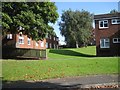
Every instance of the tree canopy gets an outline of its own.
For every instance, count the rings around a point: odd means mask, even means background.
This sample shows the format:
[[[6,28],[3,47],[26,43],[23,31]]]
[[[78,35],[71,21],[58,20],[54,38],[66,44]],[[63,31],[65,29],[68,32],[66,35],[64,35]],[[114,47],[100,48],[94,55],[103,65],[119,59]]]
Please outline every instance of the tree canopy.
[[[119,13],[116,9],[114,9],[110,11],[110,14],[114,14]]]
[[[46,34],[49,33],[53,33],[53,28],[48,24],[51,23],[55,23],[55,21],[56,21],[58,17],[57,8],[55,5],[55,3],[51,2],[2,2],[2,31],[3,33],[10,32],[14,34],[14,33],[18,33],[20,28],[21,29],[25,32],[23,33],[29,36],[33,38],[31,39],[38,40],[45,38]]]
[[[89,41],[89,39],[91,36],[92,27],[92,23],[93,19],[92,18],[92,14],[91,14],[87,11],[83,10],[81,11],[75,10],[77,11],[73,11],[70,9],[66,11],[63,11],[61,18],[61,22],[59,23],[61,35],[63,35],[65,37],[65,41],[66,41],[68,47],[77,47],[82,44],[85,45],[87,45]]]

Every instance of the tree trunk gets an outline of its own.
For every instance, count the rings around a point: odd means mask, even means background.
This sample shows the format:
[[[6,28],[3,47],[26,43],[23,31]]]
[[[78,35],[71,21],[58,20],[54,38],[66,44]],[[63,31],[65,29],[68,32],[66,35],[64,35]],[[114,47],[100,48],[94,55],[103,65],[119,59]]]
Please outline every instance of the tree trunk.
[[[84,47],[87,47],[87,45],[84,41]]]
[[[78,42],[76,40],[76,48],[80,48],[78,46]]]

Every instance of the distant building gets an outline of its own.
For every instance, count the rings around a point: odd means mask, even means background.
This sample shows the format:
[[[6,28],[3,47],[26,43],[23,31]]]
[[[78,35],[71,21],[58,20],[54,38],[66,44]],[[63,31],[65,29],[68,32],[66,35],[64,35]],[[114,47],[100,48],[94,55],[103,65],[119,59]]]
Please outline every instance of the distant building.
[[[120,13],[116,13],[118,14],[106,14],[96,15],[94,16],[95,24],[95,28],[96,44],[97,56],[120,56]]]
[[[59,38],[55,35],[48,35],[46,38],[46,48],[50,48],[57,49],[59,45]]]
[[[40,41],[35,41],[31,39],[31,38],[26,35],[22,34],[22,32],[21,32],[17,34],[13,34],[9,33],[6,35],[2,37],[2,50],[3,58],[14,58],[18,57],[17,58],[19,57],[22,58],[20,57],[25,58],[46,58],[46,39],[45,39],[42,41],[38,40]]]

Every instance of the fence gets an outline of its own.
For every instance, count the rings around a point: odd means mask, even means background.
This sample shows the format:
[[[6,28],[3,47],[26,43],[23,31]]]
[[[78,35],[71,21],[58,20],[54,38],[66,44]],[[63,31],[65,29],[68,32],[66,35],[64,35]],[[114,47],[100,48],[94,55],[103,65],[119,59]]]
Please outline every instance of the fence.
[[[47,58],[46,52],[46,49],[32,49],[18,48],[8,48],[4,47],[3,49],[2,47],[2,58],[35,58],[33,59],[37,58],[35,59],[42,59],[40,58],[45,59]]]

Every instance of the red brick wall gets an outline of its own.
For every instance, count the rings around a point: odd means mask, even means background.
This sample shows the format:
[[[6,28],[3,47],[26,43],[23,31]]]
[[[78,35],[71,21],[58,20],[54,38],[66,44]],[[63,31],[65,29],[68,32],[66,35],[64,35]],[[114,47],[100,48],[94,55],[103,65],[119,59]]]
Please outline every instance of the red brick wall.
[[[21,35],[17,34],[16,35],[16,48],[26,48],[39,49],[46,49],[46,39],[45,39],[42,41],[39,40],[38,42],[38,46],[36,46],[36,41],[35,41],[30,38],[31,39],[30,44],[29,46],[28,43],[28,39],[27,35],[23,35],[24,39],[24,44],[19,44],[19,36]],[[42,47],[41,48],[41,44],[39,43],[44,42],[44,46]]]
[[[54,48],[58,48],[58,44],[59,44],[57,39],[59,38],[55,36],[53,36],[51,34],[51,39],[50,36],[46,39],[46,41],[48,44],[48,48]],[[51,47],[50,46],[51,43]],[[55,39],[54,40],[54,38],[55,38]],[[55,47],[54,46],[55,44]]]
[[[38,41],[38,46],[36,46],[36,41],[33,41],[33,48],[38,49],[46,49],[46,39],[42,40],[44,41]],[[44,47],[41,46],[41,43],[44,42]]]
[[[108,20],[109,24],[109,28],[101,29],[99,29],[99,20],[96,20],[95,23],[95,31],[96,41],[96,45],[97,55],[100,56],[111,56],[118,55],[119,54],[120,56],[120,51],[117,49],[120,48],[120,43],[115,43],[117,44],[113,43],[113,38],[117,37],[118,38],[119,37],[120,39],[120,29],[119,31],[120,24],[111,24],[111,19]],[[110,40],[110,48],[105,48],[107,49],[103,48],[100,48],[100,38],[103,37],[111,39]]]

